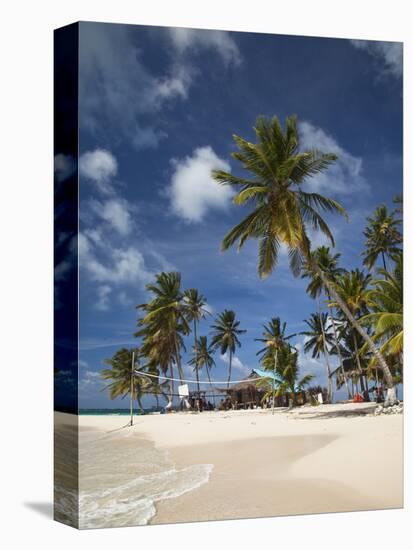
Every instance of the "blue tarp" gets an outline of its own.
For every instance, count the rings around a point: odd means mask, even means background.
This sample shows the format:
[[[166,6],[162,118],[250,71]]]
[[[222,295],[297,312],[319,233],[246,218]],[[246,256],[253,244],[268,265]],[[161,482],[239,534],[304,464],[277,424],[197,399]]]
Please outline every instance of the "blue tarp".
[[[273,380],[277,380],[273,372],[269,371],[264,371],[260,369],[253,369],[253,373],[254,372],[259,376],[265,378],[269,378]]]

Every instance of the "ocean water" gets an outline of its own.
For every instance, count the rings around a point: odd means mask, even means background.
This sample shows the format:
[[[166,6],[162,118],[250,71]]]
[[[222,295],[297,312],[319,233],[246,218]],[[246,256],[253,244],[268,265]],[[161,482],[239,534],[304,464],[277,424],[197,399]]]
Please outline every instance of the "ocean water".
[[[83,416],[91,415],[95,415],[102,416],[111,415],[130,416],[130,409],[122,408],[110,408],[112,409],[104,408],[91,408],[87,409],[81,408],[79,410],[79,414]],[[145,413],[157,412],[155,408],[147,408],[149,409],[144,409]],[[142,411],[139,409],[134,409],[134,416],[138,415],[142,415]]]
[[[125,428],[106,434],[93,429],[81,428],[79,446],[79,485],[80,493],[79,508],[80,528],[94,528],[143,525],[156,515],[156,503],[161,500],[174,498],[195,489],[208,481],[213,466],[209,464],[198,464],[178,469],[166,452],[156,449],[151,441],[143,439],[132,430]]]

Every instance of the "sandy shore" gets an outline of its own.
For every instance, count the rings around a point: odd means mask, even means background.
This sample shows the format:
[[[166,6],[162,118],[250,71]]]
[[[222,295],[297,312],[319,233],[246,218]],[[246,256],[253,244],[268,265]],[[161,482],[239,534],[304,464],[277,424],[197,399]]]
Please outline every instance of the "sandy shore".
[[[402,415],[371,416],[372,405],[327,405],[320,407],[305,407],[289,412],[278,409],[273,417],[270,411],[240,411],[136,416],[134,428],[116,431],[131,445],[131,430],[136,439],[133,444],[139,453],[139,441],[152,441],[157,449],[167,452],[177,469],[196,465],[213,464],[213,469],[208,482],[180,496],[156,501],[156,513],[149,523],[164,523],[357,510],[395,508],[403,507],[403,419]],[[81,416],[80,421],[81,431],[96,430],[102,433],[111,433],[129,420],[123,416]],[[133,454],[128,453],[128,461],[133,461]],[[119,454],[119,440],[115,441]]]

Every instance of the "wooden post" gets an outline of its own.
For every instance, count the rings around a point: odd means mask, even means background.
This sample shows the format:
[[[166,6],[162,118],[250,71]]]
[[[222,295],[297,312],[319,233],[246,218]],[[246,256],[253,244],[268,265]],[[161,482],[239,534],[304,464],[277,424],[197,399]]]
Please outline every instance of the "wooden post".
[[[272,415],[274,415],[275,401],[275,376],[277,365],[277,358],[278,350],[277,348],[275,352],[274,363],[274,376],[272,384],[273,384],[272,401]]]
[[[135,357],[135,353],[136,352],[132,351],[131,373],[130,394],[130,417],[131,415],[130,421],[130,425],[133,426],[133,395],[134,387],[133,383],[134,369]]]

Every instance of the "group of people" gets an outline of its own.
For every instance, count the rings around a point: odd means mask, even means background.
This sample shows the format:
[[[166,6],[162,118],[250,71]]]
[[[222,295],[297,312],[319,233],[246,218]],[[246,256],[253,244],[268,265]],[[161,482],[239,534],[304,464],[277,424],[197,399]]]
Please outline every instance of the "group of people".
[[[194,393],[190,395],[188,399],[191,409],[196,410],[200,412],[204,411],[213,411],[215,407],[210,401],[206,399],[206,395],[203,391],[198,394],[198,392],[194,392]]]

